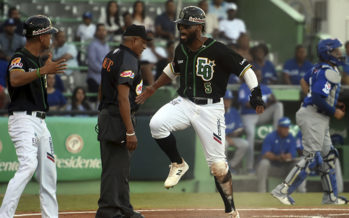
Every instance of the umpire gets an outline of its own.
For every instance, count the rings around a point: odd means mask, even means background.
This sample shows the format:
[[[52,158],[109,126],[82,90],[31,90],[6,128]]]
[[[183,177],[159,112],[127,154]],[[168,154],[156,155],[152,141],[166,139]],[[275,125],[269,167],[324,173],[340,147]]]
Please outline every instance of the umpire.
[[[23,191],[35,172],[40,185],[40,196],[42,215],[43,217],[58,218],[58,206],[56,196],[56,169],[54,153],[51,135],[45,123],[45,114],[49,109],[47,101],[46,82],[46,74],[50,74],[63,73],[65,68],[64,59],[58,62],[53,62],[51,53],[45,64],[41,58],[41,54],[50,47],[51,34],[58,32],[56,28],[52,27],[50,19],[47,16],[37,15],[28,18],[24,24],[25,35],[27,40],[25,47],[17,51],[11,59],[7,71],[7,80],[9,93],[11,100],[8,110],[9,110],[8,131],[16,149],[16,153],[18,157],[19,165],[18,169],[14,176],[9,183],[0,210],[0,218],[9,218],[14,216],[20,197]]]
[[[139,107],[135,102],[136,96],[141,94],[143,82],[140,69],[139,58],[141,54],[146,47],[146,42],[152,40],[146,36],[146,34],[144,26],[132,25],[128,27],[123,35],[123,41],[119,48],[109,52],[104,59],[102,66],[101,77],[101,91],[100,95],[101,101],[99,108],[100,113],[98,117],[98,139],[100,142],[100,148],[102,164],[102,169],[100,193],[100,198],[98,202],[99,207],[95,218],[130,218],[141,218],[144,216],[139,213],[134,211],[129,198],[129,182],[130,160],[131,152],[135,150],[137,146],[137,139],[134,127],[134,114]]]

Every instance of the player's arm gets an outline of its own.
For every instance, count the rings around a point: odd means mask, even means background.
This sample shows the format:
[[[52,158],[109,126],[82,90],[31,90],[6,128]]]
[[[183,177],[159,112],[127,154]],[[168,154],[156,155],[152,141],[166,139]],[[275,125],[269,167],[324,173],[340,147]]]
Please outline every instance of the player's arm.
[[[259,84],[258,86],[258,81],[256,76],[253,70],[252,70],[250,66],[243,74],[243,77],[247,85],[251,91],[250,102],[251,106],[255,109],[257,114],[263,113],[265,106],[265,104],[262,99],[262,94]]]
[[[65,60],[63,60],[55,62],[52,61],[52,56],[53,55],[49,54],[49,57],[44,66],[33,71],[27,72],[26,72],[22,69],[12,69],[9,74],[10,76],[10,82],[11,86],[16,87],[22,86],[27,84],[35,80],[43,75],[48,74],[64,73],[64,71],[66,68]]]
[[[309,90],[309,84],[303,79],[305,78],[301,78],[300,83],[301,89],[304,94],[308,94]]]

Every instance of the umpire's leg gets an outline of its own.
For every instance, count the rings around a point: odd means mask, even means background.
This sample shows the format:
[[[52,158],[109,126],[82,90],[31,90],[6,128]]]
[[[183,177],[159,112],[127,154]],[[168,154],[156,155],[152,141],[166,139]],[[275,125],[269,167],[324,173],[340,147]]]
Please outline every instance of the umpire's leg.
[[[133,209],[130,203],[129,194],[129,186],[128,179],[129,181],[130,161],[130,154],[127,148],[125,143],[119,145],[114,143],[105,141],[101,141],[100,146],[102,165],[102,171],[100,193],[100,198],[98,202],[99,207],[95,218],[101,218],[122,217],[123,214],[127,217],[133,215]]]

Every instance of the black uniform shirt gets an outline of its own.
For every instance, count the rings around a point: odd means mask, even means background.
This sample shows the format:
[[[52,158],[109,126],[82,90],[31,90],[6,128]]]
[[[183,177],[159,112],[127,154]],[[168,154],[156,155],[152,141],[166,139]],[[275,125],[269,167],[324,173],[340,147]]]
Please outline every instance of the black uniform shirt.
[[[46,81],[46,77],[41,77],[36,79],[29,83],[22,86],[16,87],[12,87],[10,81],[10,75],[11,71],[16,70],[20,70],[26,72],[34,71],[44,65],[42,59],[33,55],[27,50],[27,49],[23,48],[16,52],[10,61],[7,71],[7,77],[9,94],[11,99],[8,110],[9,112],[14,111],[48,111],[49,107],[47,102]]]
[[[180,96],[185,97],[190,99],[194,97],[207,98],[211,98],[215,99],[223,97],[225,93],[229,76],[232,73],[242,77],[245,71],[251,67],[247,60],[242,57],[231,49],[219,42],[210,38],[208,38],[200,49],[195,52],[190,51],[187,47],[182,44],[180,44],[176,47],[174,60],[172,64],[175,73],[180,75],[180,86],[177,92]]]
[[[99,106],[99,110],[106,108],[110,105],[118,106],[118,93],[117,86],[121,84],[125,84],[130,87],[129,102],[130,100],[131,111],[135,111],[138,109],[139,105],[135,103],[136,96],[141,94],[142,90],[143,82],[138,58],[136,54],[126,46],[120,45],[119,48],[112,51],[107,54],[103,61],[101,73],[102,78],[101,81],[101,87],[102,97],[101,102]]]

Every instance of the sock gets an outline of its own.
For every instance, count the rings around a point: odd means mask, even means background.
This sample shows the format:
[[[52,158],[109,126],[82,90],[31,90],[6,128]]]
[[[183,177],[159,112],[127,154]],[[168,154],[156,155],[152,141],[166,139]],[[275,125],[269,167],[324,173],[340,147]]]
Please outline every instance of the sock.
[[[171,132],[170,135],[168,137],[160,139],[155,139],[155,140],[158,144],[160,147],[169,158],[172,163],[175,162],[179,164],[183,163],[182,158],[179,153],[176,146],[176,140],[173,134]]]

